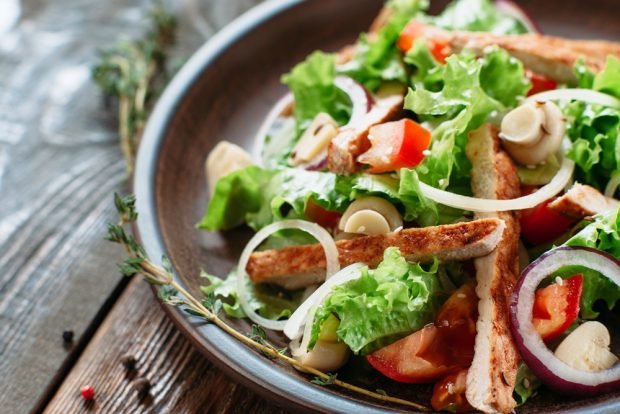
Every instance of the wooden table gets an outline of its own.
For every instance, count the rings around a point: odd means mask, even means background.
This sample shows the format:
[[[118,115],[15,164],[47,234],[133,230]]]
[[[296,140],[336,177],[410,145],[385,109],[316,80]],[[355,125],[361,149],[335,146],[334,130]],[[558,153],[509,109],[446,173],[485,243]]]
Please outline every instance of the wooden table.
[[[137,37],[146,29],[150,1],[142,0],[58,0],[47,2],[9,0],[1,3],[0,25],[0,412],[4,413],[155,412],[191,413],[196,412],[277,412],[278,408],[228,379],[185,340],[166,317],[148,287],[138,279],[122,279],[115,265],[124,256],[119,247],[103,240],[106,223],[115,219],[112,200],[113,191],[127,192],[128,183],[116,133],[114,111],[89,79],[97,49],[113,44],[120,34]],[[188,56],[218,29],[261,0],[184,0],[175,5],[180,21],[177,56]],[[85,385],[93,386],[97,395],[94,401],[85,401],[78,390]],[[130,356],[136,359],[135,369],[129,371],[121,362]],[[63,341],[63,331],[74,331],[74,341]],[[137,391],[147,383],[151,386],[147,394]]]

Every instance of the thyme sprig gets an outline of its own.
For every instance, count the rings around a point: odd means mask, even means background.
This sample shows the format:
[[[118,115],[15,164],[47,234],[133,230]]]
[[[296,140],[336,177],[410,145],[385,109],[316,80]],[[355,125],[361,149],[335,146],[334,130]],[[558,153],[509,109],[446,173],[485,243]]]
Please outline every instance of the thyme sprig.
[[[92,77],[105,93],[118,99],[119,131],[122,151],[127,162],[128,173],[132,172],[140,140],[148,115],[160,93],[170,77],[170,72],[167,67],[169,49],[175,42],[176,18],[157,2],[150,12],[151,26],[142,39],[132,40],[121,40],[113,47],[99,52],[99,62],[92,68]]]
[[[119,222],[115,224],[109,224],[107,239],[123,246],[129,257],[118,265],[123,275],[130,276],[141,274],[148,283],[158,286],[158,297],[166,304],[180,308],[189,313],[217,326],[231,336],[264,355],[287,363],[306,373],[313,375],[311,382],[322,386],[333,385],[379,400],[413,407],[422,411],[430,411],[427,407],[414,402],[389,396],[360,387],[337,379],[337,375],[326,373],[303,364],[299,361],[287,355],[284,349],[279,349],[268,342],[265,331],[255,324],[251,333],[246,335],[234,329],[218,316],[222,305],[214,296],[208,296],[201,301],[196,298],[174,279],[171,265],[168,259],[164,257],[161,266],[154,263],[148,258],[144,250],[134,237],[125,231],[125,227],[136,220],[135,199],[133,195],[122,197],[115,193],[114,200],[119,216]]]

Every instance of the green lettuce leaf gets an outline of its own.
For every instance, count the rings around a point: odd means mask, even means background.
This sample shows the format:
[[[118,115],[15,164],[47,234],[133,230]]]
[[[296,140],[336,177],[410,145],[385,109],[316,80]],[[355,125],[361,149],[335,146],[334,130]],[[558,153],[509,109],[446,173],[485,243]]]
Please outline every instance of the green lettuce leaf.
[[[295,66],[292,71],[282,77],[282,82],[287,84],[294,96],[295,104],[293,112],[297,123],[298,136],[306,129],[319,112],[328,113],[341,125],[346,123],[350,116],[351,104],[346,94],[334,85],[336,73],[335,55],[316,51],[304,61]]]
[[[525,95],[531,87],[531,84],[525,75],[523,64],[517,59],[508,54],[504,49],[496,48],[485,54],[480,76],[481,86],[488,96],[500,102],[506,107],[513,107],[517,105],[517,98]]]
[[[463,211],[436,204],[424,196],[419,187],[419,180],[415,171],[411,169],[402,169],[400,175],[400,179],[388,174],[379,175],[362,173],[351,176],[339,176],[337,186],[343,194],[347,194],[351,201],[364,196],[377,196],[386,199],[396,206],[405,221],[414,222],[421,226],[427,226],[451,223],[461,219],[463,215]]]
[[[520,34],[528,31],[524,24],[518,20],[499,11],[490,0],[457,0],[448,5],[440,15],[435,18],[430,18],[431,22],[440,27],[450,30],[481,31],[491,32],[497,34]]]
[[[397,81],[403,83],[407,83],[407,72],[402,60],[402,54],[398,49],[396,43],[400,33],[407,23],[422,11],[428,8],[428,0],[392,0],[385,5],[391,10],[391,16],[385,25],[371,38],[365,33],[360,36],[354,56],[350,61],[338,68],[339,73],[353,78],[371,90],[376,90],[384,81]]]
[[[306,203],[311,198],[322,207],[328,210],[343,212],[349,201],[347,189],[342,187],[338,186],[338,176],[329,172],[322,172],[291,168],[284,168],[274,173],[268,184],[262,188],[262,202],[259,211],[248,213],[246,217],[247,222],[253,229],[258,229],[274,222],[289,218],[304,218]]]
[[[273,171],[265,170],[256,166],[252,166],[233,172],[218,180],[213,196],[207,208],[207,212],[196,227],[212,231],[221,230],[228,230],[244,223],[248,214],[259,210],[263,206],[264,200],[263,189],[270,181],[274,175]]]
[[[518,406],[522,405],[530,398],[536,395],[539,388],[541,387],[542,383],[525,363],[520,363],[517,371],[517,375],[513,394]]]
[[[605,251],[615,257],[620,257],[620,209],[615,209],[594,217],[593,222],[588,225],[567,241],[564,245],[571,246],[577,246],[594,248]]]
[[[620,298],[620,287],[603,275],[590,269],[578,266],[568,266],[562,269],[553,276],[569,277],[579,273],[583,274],[584,280],[583,291],[580,306],[581,316],[586,319],[592,319],[598,317],[598,312],[594,310],[595,303],[602,301],[611,310]],[[565,245],[595,248],[606,252],[616,257],[620,257],[620,208],[594,217],[594,221],[585,227],[565,243]]]
[[[219,230],[226,230],[245,223],[256,230],[274,222],[287,218],[303,218],[307,201],[311,196],[316,203],[329,210],[342,211],[348,206],[350,189],[337,186],[338,177],[334,174],[327,172],[306,171],[301,169],[287,168],[276,170],[266,170],[256,166],[252,166],[227,175],[218,181],[215,192],[202,219],[198,224],[198,228],[214,231]]]
[[[254,285],[248,280],[246,281],[248,300],[249,306],[256,312],[265,318],[277,320],[283,318],[288,318],[301,303],[303,298],[304,293],[303,289],[292,292],[265,285]],[[238,299],[237,286],[238,273],[234,269],[225,280],[218,277],[202,272],[200,276],[208,279],[209,285],[201,286],[201,291],[206,295],[214,294],[218,298],[223,300],[222,308],[228,316],[239,318],[244,318],[246,315],[242,308]]]
[[[356,353],[366,354],[395,341],[421,328],[432,321],[444,295],[437,277],[438,262],[436,261],[426,270],[418,264],[408,263],[401,255],[397,248],[390,247],[384,253],[384,259],[375,270],[363,269],[360,278],[336,287],[317,311],[313,325],[310,347],[314,346],[323,323],[333,313],[340,321],[337,331],[338,338],[345,343]]]
[[[565,106],[564,111],[568,121],[567,133],[572,143],[568,155],[576,164],[576,179],[580,182],[594,186],[600,190],[604,190],[610,178],[620,172],[620,142],[618,138],[620,134],[620,111],[610,108],[576,101]]]
[[[592,88],[598,91],[610,94],[620,99],[620,58],[610,55],[607,58],[606,65],[604,69],[594,77]]]
[[[405,100],[405,108],[411,110],[424,120],[437,126],[433,131],[430,153],[416,170],[421,180],[430,185],[445,189],[455,180],[454,184],[464,188],[469,187],[467,180],[471,166],[465,154],[464,148],[467,141],[467,133],[483,124],[491,112],[504,110],[508,106],[515,104],[518,96],[524,95],[529,88],[522,64],[517,60],[510,57],[506,51],[495,47],[481,59],[477,59],[472,55],[466,52],[446,58],[446,64],[441,66],[441,90],[428,90],[423,79],[418,79],[415,90],[410,88]],[[410,62],[420,61],[424,52],[422,47],[418,46],[407,56]],[[436,79],[438,70],[426,70]],[[501,76],[501,82],[495,78]]]
[[[278,170],[267,170],[253,166],[232,173],[219,180],[216,186],[216,190],[198,227],[212,231],[229,229],[245,223],[256,230],[274,222],[289,218],[306,218],[304,214],[308,200],[312,198],[315,203],[328,210],[342,212],[355,199],[370,195],[382,197],[393,203],[401,212],[406,221],[415,221],[424,226],[439,223],[439,211],[443,212],[442,223],[454,221],[460,217],[460,212],[444,207],[440,207],[423,196],[419,189],[414,171],[403,171],[400,181],[389,175],[373,175],[361,173],[353,176],[341,176],[328,172],[321,172],[292,168],[282,168]],[[286,234],[304,242],[308,238],[297,234]],[[282,246],[283,240],[272,240],[273,246]]]
[[[562,107],[568,121],[567,133],[572,143],[568,156],[577,163],[576,176],[577,180],[603,190],[612,176],[620,175],[620,142],[618,138],[620,134],[620,110],[578,102],[573,102]],[[575,65],[574,71],[580,88],[589,88],[620,97],[620,59],[609,55],[605,68],[596,76],[586,67],[582,59]]]

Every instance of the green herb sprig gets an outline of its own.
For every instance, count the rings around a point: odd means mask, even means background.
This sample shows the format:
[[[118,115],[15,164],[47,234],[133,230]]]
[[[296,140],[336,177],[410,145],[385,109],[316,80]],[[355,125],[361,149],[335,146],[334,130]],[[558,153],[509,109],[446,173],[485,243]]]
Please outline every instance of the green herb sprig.
[[[236,339],[270,358],[277,359],[287,363],[306,373],[313,375],[311,382],[321,386],[333,385],[379,400],[413,407],[422,411],[430,411],[427,407],[408,400],[387,396],[382,393],[371,391],[337,379],[337,375],[326,373],[305,365],[299,361],[287,355],[285,349],[280,349],[269,343],[264,328],[254,325],[251,333],[246,335],[234,329],[219,317],[222,303],[211,295],[200,301],[192,295],[174,279],[171,265],[168,259],[164,257],[160,266],[152,262],[147,256],[143,248],[132,235],[125,232],[125,226],[129,225],[136,220],[135,199],[133,195],[122,197],[115,193],[114,202],[119,215],[119,223],[108,225],[108,233],[106,239],[122,245],[129,257],[118,265],[123,275],[130,276],[141,274],[146,282],[158,286],[158,297],[166,304],[177,307],[207,322],[212,323]]]
[[[122,40],[110,49],[99,51],[99,62],[92,68],[92,77],[105,93],[118,99],[119,131],[122,151],[127,162],[128,174],[132,172],[142,133],[149,114],[157,98],[170,78],[170,72],[167,66],[169,49],[175,44],[176,17],[171,14],[160,4],[156,3],[150,12],[151,26],[142,39],[132,40]]]

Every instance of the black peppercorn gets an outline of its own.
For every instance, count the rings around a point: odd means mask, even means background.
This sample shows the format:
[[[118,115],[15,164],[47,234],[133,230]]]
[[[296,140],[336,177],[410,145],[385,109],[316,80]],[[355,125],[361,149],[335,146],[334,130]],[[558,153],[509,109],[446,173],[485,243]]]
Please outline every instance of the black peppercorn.
[[[133,371],[135,369],[136,363],[137,362],[134,356],[129,354],[124,354],[121,358],[121,362],[125,368],[129,371]]]
[[[64,332],[63,330],[62,337],[64,342],[69,343],[73,341],[74,336],[74,332],[71,330],[65,330]]]
[[[133,386],[136,391],[138,395],[138,398],[143,399],[148,395],[151,388],[151,384],[150,384],[149,380],[143,377],[140,377],[133,382]]]

